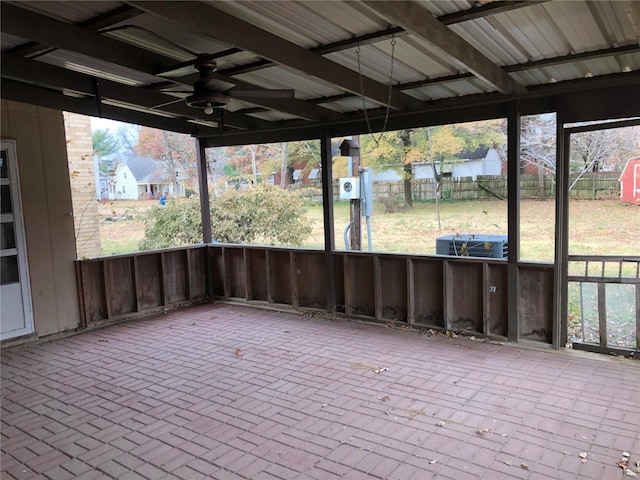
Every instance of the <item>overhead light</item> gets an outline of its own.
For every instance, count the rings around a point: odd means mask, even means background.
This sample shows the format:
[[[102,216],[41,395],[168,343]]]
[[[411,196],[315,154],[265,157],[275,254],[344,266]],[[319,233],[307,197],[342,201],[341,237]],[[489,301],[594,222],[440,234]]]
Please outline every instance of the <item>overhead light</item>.
[[[211,115],[212,114],[214,110],[210,103],[208,103],[204,109],[204,113],[207,115]]]

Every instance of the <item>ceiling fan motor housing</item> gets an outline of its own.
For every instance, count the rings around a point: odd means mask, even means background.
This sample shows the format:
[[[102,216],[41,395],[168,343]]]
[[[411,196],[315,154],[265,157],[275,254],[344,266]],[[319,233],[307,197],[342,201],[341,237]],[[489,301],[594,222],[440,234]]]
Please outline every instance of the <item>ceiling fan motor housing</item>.
[[[187,104],[192,107],[206,109],[210,109],[223,108],[227,106],[230,100],[228,96],[223,93],[211,89],[208,84],[212,79],[212,74],[216,71],[217,67],[216,63],[212,61],[200,61],[197,65],[200,77],[194,84],[194,93],[186,98]]]

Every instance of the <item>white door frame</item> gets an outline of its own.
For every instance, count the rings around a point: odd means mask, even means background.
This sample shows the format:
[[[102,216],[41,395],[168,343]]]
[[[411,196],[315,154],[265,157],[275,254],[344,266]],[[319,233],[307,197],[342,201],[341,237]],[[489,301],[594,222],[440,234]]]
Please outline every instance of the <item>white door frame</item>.
[[[33,333],[34,331],[34,325],[30,286],[30,281],[26,247],[26,239],[24,226],[18,167],[17,160],[16,141],[1,140],[1,149],[7,151],[9,167],[9,178],[11,190],[11,197],[13,209],[13,218],[19,274],[19,281],[21,289],[24,320],[24,327],[6,332],[0,332],[0,340],[4,340]]]

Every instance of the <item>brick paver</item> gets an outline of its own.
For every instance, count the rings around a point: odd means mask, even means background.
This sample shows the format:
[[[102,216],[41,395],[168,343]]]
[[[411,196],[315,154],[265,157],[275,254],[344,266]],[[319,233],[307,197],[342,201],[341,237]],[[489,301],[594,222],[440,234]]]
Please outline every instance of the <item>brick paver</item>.
[[[617,465],[623,451],[629,452],[631,469],[640,458],[640,366],[636,361],[583,353],[494,343],[223,304],[199,306],[49,342],[5,349],[2,353],[1,478],[6,479],[124,478],[139,479],[401,479],[628,479]]]

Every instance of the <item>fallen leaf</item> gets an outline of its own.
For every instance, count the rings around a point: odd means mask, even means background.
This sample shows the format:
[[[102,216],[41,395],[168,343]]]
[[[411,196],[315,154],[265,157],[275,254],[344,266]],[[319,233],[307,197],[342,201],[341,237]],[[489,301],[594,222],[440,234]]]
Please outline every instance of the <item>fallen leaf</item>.
[[[625,469],[627,468],[629,464],[628,459],[624,458],[618,462],[617,465],[624,470]]]
[[[386,367],[380,367],[378,368],[373,370],[375,374],[376,373],[379,374],[381,373],[390,370]]]
[[[561,452],[565,455],[571,455],[571,453],[567,451],[566,451]]]
[[[586,459],[588,455],[588,453],[586,452],[582,452],[578,454],[579,457],[583,459]]]
[[[631,469],[627,468],[624,472],[626,476],[631,477],[635,477],[637,476],[636,472],[632,471]]]
[[[390,396],[386,395],[386,396],[380,398],[381,401],[386,402],[390,400]]]
[[[582,460],[581,458],[581,463],[585,464],[586,462],[587,464],[588,460],[583,458]]]
[[[526,470],[530,469],[529,468],[528,464],[524,463],[522,463],[521,466],[522,469]]]
[[[243,349],[237,348],[235,352],[235,356],[238,357],[242,356],[244,353]]]
[[[503,462],[505,463],[504,464],[508,466],[510,466],[513,464],[509,461],[507,460]]]
[[[475,432],[480,435],[485,435],[483,434],[489,433],[489,429],[487,428],[483,428],[485,429],[479,429]]]
[[[97,341],[101,342],[105,342],[108,343],[108,340],[104,339],[100,339]]]
[[[505,433],[504,434],[500,434],[501,437],[506,437],[509,435]]]
[[[440,427],[444,427],[446,423],[445,421],[441,421],[436,424],[436,425]]]
[[[434,460],[430,460],[429,463],[430,464],[434,464],[438,461],[435,459]]]
[[[630,457],[630,453],[629,453],[625,451],[623,451],[622,454],[623,457],[628,457],[626,458]]]

